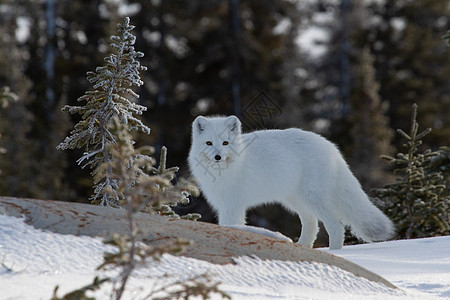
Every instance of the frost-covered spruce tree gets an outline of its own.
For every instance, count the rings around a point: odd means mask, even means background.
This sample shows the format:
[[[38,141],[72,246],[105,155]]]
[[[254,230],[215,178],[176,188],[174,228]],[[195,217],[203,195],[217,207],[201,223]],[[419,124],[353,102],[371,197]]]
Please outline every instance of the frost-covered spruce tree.
[[[383,188],[373,190],[382,203],[388,216],[395,222],[399,236],[406,239],[450,234],[450,197],[445,195],[446,183],[440,168],[442,164],[441,158],[445,158],[444,148],[439,152],[428,150],[419,153],[419,147],[422,143],[422,139],[430,132],[431,128],[418,132],[419,126],[416,120],[417,107],[414,103],[412,116],[410,133],[408,134],[398,128],[397,132],[407,140],[404,145],[405,153],[398,153],[395,157],[381,156],[395,166],[396,183],[387,185]]]
[[[141,115],[147,108],[132,101],[139,97],[132,89],[141,86],[142,82],[139,72],[147,69],[136,59],[143,57],[143,53],[134,50],[135,37],[131,32],[135,26],[130,25],[130,20],[127,16],[123,22],[118,24],[118,31],[117,36],[111,36],[111,48],[113,53],[105,59],[105,66],[97,67],[94,72],[87,72],[87,78],[93,85],[93,90],[87,92],[77,100],[81,102],[87,102],[82,106],[64,106],[63,111],[73,114],[77,113],[81,115],[81,121],[75,125],[74,129],[57,148],[64,150],[85,147],[84,155],[76,162],[83,167],[90,166],[96,179],[94,183],[94,194],[91,198],[92,202],[104,206],[118,207],[120,202],[120,194],[110,192],[118,190],[118,184],[113,178],[111,169],[104,170],[99,174],[98,166],[111,160],[111,145],[117,144],[116,137],[110,128],[113,120],[116,117],[131,130],[141,131],[150,134],[150,129],[141,122],[135,115]]]

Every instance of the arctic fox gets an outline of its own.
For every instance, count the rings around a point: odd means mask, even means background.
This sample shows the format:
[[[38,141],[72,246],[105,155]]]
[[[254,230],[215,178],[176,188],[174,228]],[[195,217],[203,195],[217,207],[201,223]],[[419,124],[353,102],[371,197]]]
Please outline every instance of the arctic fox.
[[[394,233],[393,222],[371,203],[335,145],[318,134],[294,128],[283,130],[265,130],[242,134],[240,121],[236,116],[222,117],[206,117],[198,116],[192,124],[192,144],[188,159],[191,172],[198,180],[201,190],[217,214],[220,225],[244,225],[247,208],[267,203],[279,203],[288,209],[297,213],[301,220],[302,228],[298,243],[311,248],[319,231],[318,220],[322,221],[329,236],[329,249],[340,249],[343,244],[345,231],[344,226],[349,225],[356,236],[367,242],[379,241],[389,239]]]

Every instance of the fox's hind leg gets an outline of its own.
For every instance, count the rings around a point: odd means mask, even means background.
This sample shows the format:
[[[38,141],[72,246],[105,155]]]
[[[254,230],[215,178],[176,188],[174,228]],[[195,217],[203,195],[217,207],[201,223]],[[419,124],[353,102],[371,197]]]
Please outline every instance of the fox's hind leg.
[[[322,221],[329,236],[329,249],[331,250],[338,249],[342,248],[344,240],[345,230],[344,226],[342,224],[335,216],[331,215],[327,215]]]
[[[299,214],[301,221],[302,225],[301,234],[298,243],[301,245],[308,247],[312,247],[315,240],[317,236],[317,234],[319,230],[318,224],[318,220],[314,215],[307,212],[301,212],[303,213]]]

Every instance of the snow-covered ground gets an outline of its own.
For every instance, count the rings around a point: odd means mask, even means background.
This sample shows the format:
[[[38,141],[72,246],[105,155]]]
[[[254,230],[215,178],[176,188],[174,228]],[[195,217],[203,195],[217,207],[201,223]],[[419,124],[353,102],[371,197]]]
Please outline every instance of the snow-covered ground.
[[[236,258],[236,265],[215,265],[202,261],[188,258],[165,255],[160,263],[154,263],[135,272],[124,299],[140,299],[157,286],[166,284],[172,280],[186,279],[207,272],[214,280],[223,282],[220,287],[235,299],[423,299],[450,298],[450,237],[435,238],[389,242],[345,247],[334,251],[322,250],[348,259],[384,277],[399,287],[397,291],[355,276],[338,268],[323,264],[299,262],[267,261],[246,257]],[[95,275],[101,275],[94,270],[102,261],[102,253],[108,249],[99,238],[81,237],[56,234],[34,229],[16,218],[0,215],[0,299],[50,299],[55,285],[60,285],[59,295],[90,283]],[[106,287],[95,294],[100,299],[108,298],[109,292]]]

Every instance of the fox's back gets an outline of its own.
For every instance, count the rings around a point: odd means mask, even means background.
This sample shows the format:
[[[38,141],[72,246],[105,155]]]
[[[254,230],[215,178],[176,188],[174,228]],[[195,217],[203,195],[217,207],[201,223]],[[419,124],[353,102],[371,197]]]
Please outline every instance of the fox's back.
[[[300,162],[305,167],[309,166],[318,168],[321,163],[328,164],[337,159],[341,156],[335,145],[319,135],[314,133],[295,128],[282,130],[266,130],[250,132],[242,135],[241,144],[246,159],[255,159],[268,162],[275,161],[278,163],[285,161],[290,164]]]
[[[241,146],[241,154],[236,159],[237,166],[240,171],[239,177],[244,181],[259,182],[258,186],[266,190],[273,190],[278,192],[295,188],[305,190],[322,184],[333,185],[340,169],[345,163],[336,147],[324,138],[317,134],[299,129],[293,128],[284,130],[268,130],[251,132],[242,135]]]

